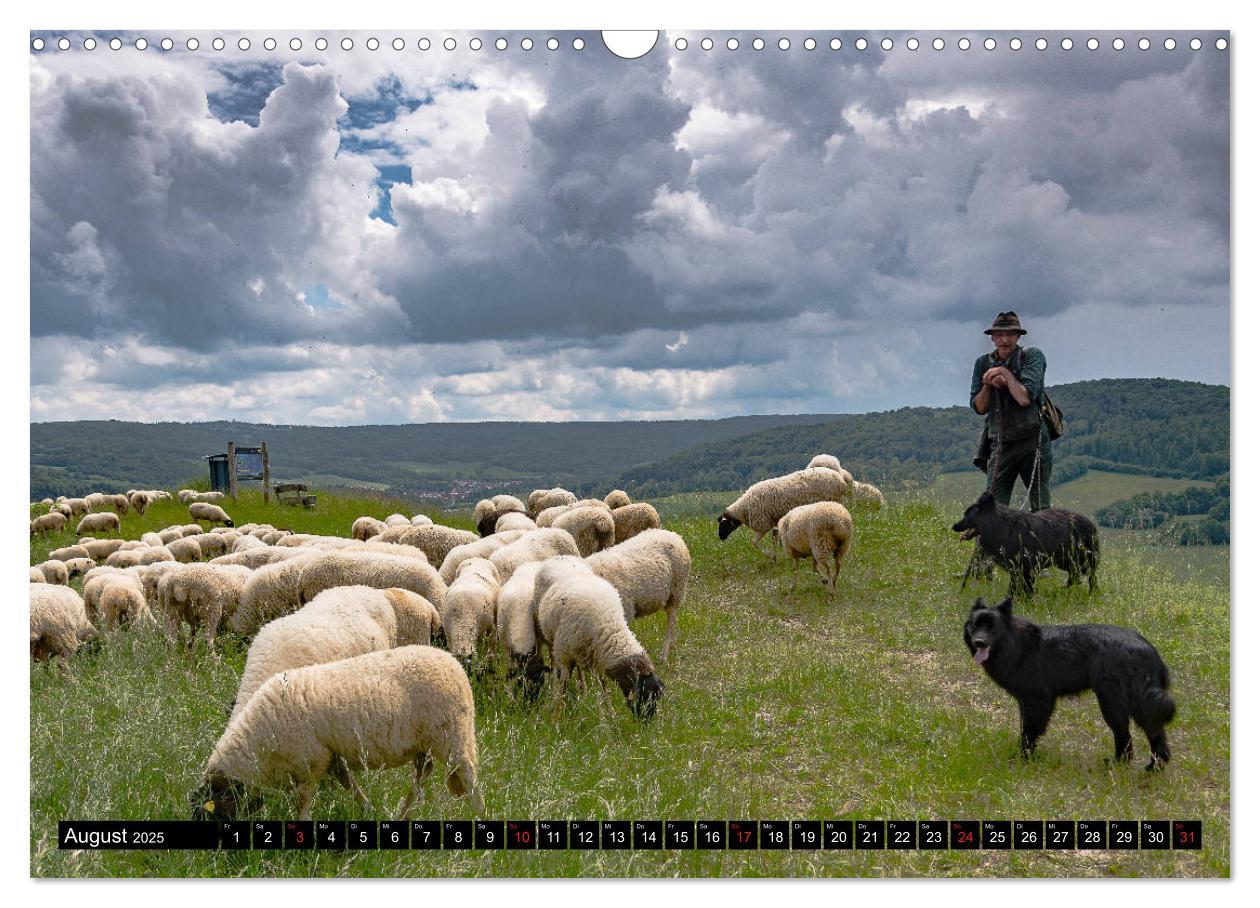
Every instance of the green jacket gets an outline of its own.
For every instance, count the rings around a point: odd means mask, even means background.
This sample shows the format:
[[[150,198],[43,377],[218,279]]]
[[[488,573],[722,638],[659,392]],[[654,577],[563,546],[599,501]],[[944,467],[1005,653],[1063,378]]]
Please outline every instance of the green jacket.
[[[990,438],[997,439],[999,435],[999,412],[1002,425],[1001,438],[1004,443],[1028,438],[1040,431],[1040,411],[1043,395],[1046,361],[1043,353],[1036,347],[1017,347],[1007,365],[1028,391],[1031,400],[1027,407],[1020,406],[1006,389],[994,389],[990,398],[990,405],[986,418],[986,430]],[[993,352],[979,356],[974,365],[968,404],[975,411],[975,398],[982,386],[984,372],[1001,363]]]

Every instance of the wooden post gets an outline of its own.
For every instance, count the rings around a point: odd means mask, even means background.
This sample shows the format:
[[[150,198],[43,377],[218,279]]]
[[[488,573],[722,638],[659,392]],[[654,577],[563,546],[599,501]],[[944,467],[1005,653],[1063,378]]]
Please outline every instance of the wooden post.
[[[237,476],[236,447],[235,442],[229,441],[227,453],[228,463],[229,495],[235,501],[237,498]]]
[[[270,500],[271,488],[271,484],[269,466],[269,456],[267,442],[262,442],[263,487],[264,503],[268,504]]]

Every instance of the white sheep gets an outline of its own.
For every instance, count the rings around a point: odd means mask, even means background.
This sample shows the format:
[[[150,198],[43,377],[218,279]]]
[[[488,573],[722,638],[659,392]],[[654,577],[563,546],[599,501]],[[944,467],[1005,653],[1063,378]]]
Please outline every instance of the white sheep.
[[[570,505],[577,501],[576,494],[562,488],[557,487],[548,490],[538,489],[530,493],[527,500],[527,514],[532,517],[536,517],[542,511],[553,506]]]
[[[60,585],[69,585],[69,573],[65,562],[57,559],[49,559],[36,566],[42,571],[45,583]]]
[[[67,516],[72,517],[92,512],[84,498],[67,498],[62,503],[68,507],[71,512]]]
[[[65,529],[67,521],[67,516],[59,512],[51,512],[35,518],[30,522],[30,529],[31,535],[46,533],[57,533]]]
[[[881,491],[873,485],[862,482],[855,482],[853,486],[853,501],[855,505],[867,505],[877,509],[883,508],[884,497]]]
[[[84,539],[79,542],[88,553],[88,557],[98,561],[102,561],[122,547],[126,540],[120,539]]]
[[[138,515],[142,516],[152,504],[155,499],[151,497],[149,493],[144,491],[135,491],[131,493],[129,500],[132,507]]]
[[[188,489],[181,489],[176,494],[176,499],[182,504],[189,504],[197,494],[196,490]]]
[[[183,530],[181,526],[173,526],[162,529],[156,533],[164,546],[173,540],[183,538]]]
[[[108,557],[105,562],[107,566],[123,568],[177,560],[166,547],[146,547],[139,549],[121,549]]]
[[[651,504],[646,502],[638,502],[629,504],[616,508],[612,512],[615,528],[615,543],[619,544],[646,530],[660,528],[662,524],[659,514]]]
[[[368,551],[364,552],[351,550],[324,554],[302,562],[297,583],[297,601],[287,611],[291,611],[314,598],[326,589],[339,586],[362,585],[380,589],[393,588],[407,589],[424,597],[442,613],[447,587],[438,571],[425,561]]]
[[[538,648],[534,609],[536,603],[535,584],[538,571],[545,562],[532,562],[519,566],[501,587],[495,609],[495,631],[498,642],[511,661],[514,673],[524,675],[531,695],[536,694],[538,685],[545,670]]]
[[[386,523],[378,519],[366,515],[355,518],[351,528],[351,538],[365,541],[385,531]]]
[[[123,494],[114,494],[106,497],[110,499],[113,509],[117,514],[122,515],[127,512],[129,505],[129,499],[127,495]]]
[[[315,664],[331,662],[370,652],[415,644],[428,645],[441,620],[435,607],[423,597],[411,591],[393,588],[383,590],[362,586],[347,586],[327,589],[298,611],[270,622],[261,629],[250,645],[231,716],[235,719],[265,680],[280,672]]]
[[[666,664],[670,650],[677,637],[677,611],[684,601],[691,571],[691,556],[684,540],[677,533],[662,529],[649,529],[613,547],[589,556],[585,561],[596,575],[610,582],[617,590],[627,622],[664,610],[666,617],[666,629],[661,655],[662,665]]]
[[[83,499],[90,513],[102,512],[107,509],[112,509],[113,503],[112,497],[100,492],[95,492],[87,494]]]
[[[242,591],[237,609],[230,620],[229,625],[234,632],[243,637],[251,637],[267,622],[290,613],[299,607],[299,582],[302,570],[308,560],[321,558],[321,551],[304,552],[300,549],[294,549],[295,555],[273,563],[258,567],[247,581]]]
[[[157,585],[158,608],[165,617],[168,638],[173,642],[179,641],[182,621],[191,627],[187,647],[192,648],[199,629],[204,628],[207,647],[213,653],[216,636],[222,623],[230,619],[236,610],[243,589],[253,572],[242,566],[197,564],[164,573]]]
[[[548,528],[526,532],[519,538],[489,555],[489,559],[496,569],[500,578],[505,581],[522,565],[530,562],[541,561],[560,555],[579,555],[578,546],[570,534],[560,529]]]
[[[718,536],[722,541],[741,526],[747,526],[754,536],[752,545],[765,554],[759,544],[762,537],[776,527],[779,519],[794,507],[819,501],[838,501],[849,494],[850,486],[841,474],[830,468],[814,467],[755,483],[733,503],[723,511],[718,520]],[[777,549],[772,551],[770,557],[777,558]]]
[[[433,525],[434,521],[428,515],[422,514],[416,514],[411,517],[410,522],[412,526],[420,526]]]
[[[614,545],[616,536],[616,526],[611,510],[604,506],[576,506],[552,519],[552,528],[566,531],[572,535],[579,549],[579,554],[585,557]]]
[[[399,513],[392,513],[386,517],[384,522],[387,526],[392,525],[411,525],[410,519],[404,515]]]
[[[547,528],[551,526],[554,519],[572,508],[573,504],[550,505],[542,510],[533,518],[539,528]]]
[[[499,517],[495,523],[494,528],[494,534],[515,531],[525,531],[536,529],[537,525],[526,514],[516,511],[510,511]]]
[[[195,492],[188,498],[186,503],[212,503],[225,500],[226,496],[225,493],[218,491],[208,491],[206,492]]]
[[[853,532],[851,513],[841,504],[829,500],[795,507],[780,519],[774,532],[781,544],[785,553],[792,561],[793,590],[796,584],[796,571],[798,559],[812,557],[815,570],[826,582],[828,598],[834,595],[840,564],[850,548]]]
[[[404,531],[398,539],[381,541],[392,541],[418,548],[426,554],[430,564],[440,565],[448,553],[456,546],[476,541],[478,535],[469,531],[461,530],[437,524],[433,525],[398,527]]]
[[[495,622],[495,608],[501,585],[497,569],[486,558],[468,558],[459,565],[455,578],[446,593],[445,604],[441,607],[442,625],[446,639],[447,649],[468,668],[477,651],[477,646],[480,639],[493,633]]]
[[[651,659],[628,626],[617,590],[607,581],[595,575],[587,563],[578,557],[562,556],[545,561],[538,570],[535,582],[537,632],[550,648],[552,665],[560,684],[557,694],[562,694],[573,671],[594,671],[613,679],[622,691],[632,712],[646,720],[652,717],[664,688],[657,677]]]
[[[176,539],[166,544],[165,548],[176,561],[187,563],[202,560],[203,555],[200,544],[196,539],[189,537]]]
[[[111,512],[104,512],[100,513],[90,513],[83,517],[76,528],[76,535],[81,536],[91,533],[110,532],[119,532],[121,524],[119,516]]]
[[[491,554],[523,536],[525,531],[504,531],[457,546],[449,551],[441,563],[439,571],[444,581],[449,585],[454,579],[459,565],[468,558],[488,558]]]
[[[45,583],[46,580],[40,568],[34,566],[30,566],[29,571],[29,582],[34,583]]]
[[[234,540],[231,544],[230,548],[232,553],[236,553],[248,551],[252,549],[265,549],[268,547],[258,538],[251,535],[242,535],[241,537]]]
[[[96,631],[86,617],[81,596],[70,587],[41,583],[30,583],[30,652],[32,661],[39,662],[55,657],[63,674],[67,672],[66,661],[84,641],[96,635]]]
[[[91,556],[88,551],[82,544],[75,544],[55,549],[48,553],[48,560],[54,560],[67,561],[73,558],[87,558]]]
[[[101,592],[99,602],[102,624],[107,631],[121,625],[133,625],[141,622],[152,623],[154,619],[148,606],[141,583],[138,579],[133,578],[131,582],[115,582],[107,584]]]
[[[299,792],[298,819],[309,820],[311,803],[321,778],[330,772],[356,796],[364,813],[376,813],[352,773],[359,768],[384,768],[412,764],[415,780],[396,812],[405,819],[435,761],[447,766],[447,786],[454,796],[469,795],[476,815],[484,814],[484,804],[477,785],[477,755],[474,701],[466,673],[452,655],[431,647],[407,646],[283,672],[268,679],[230,723],[207,760],[203,784],[194,794],[198,819],[230,819],[256,801],[251,791],[254,786]]]
[[[226,554],[232,540],[221,533],[200,533],[193,536],[184,537],[184,541],[197,543],[201,553],[200,558],[206,560]]]
[[[507,494],[499,494],[494,496],[490,499],[494,509],[505,511],[510,510],[514,510],[522,512],[526,510],[525,504],[517,497]]]
[[[62,562],[67,568],[68,579],[73,579],[78,576],[81,576],[96,566],[96,561],[91,558],[72,558]]]
[[[624,490],[618,489],[614,489],[607,494],[603,500],[607,507],[615,511],[617,509],[631,504],[632,500]]]
[[[195,501],[189,505],[189,514],[194,520],[222,524],[228,527],[233,527],[234,523],[227,513],[217,505],[201,501]],[[197,533],[202,533],[202,529],[198,526]]]

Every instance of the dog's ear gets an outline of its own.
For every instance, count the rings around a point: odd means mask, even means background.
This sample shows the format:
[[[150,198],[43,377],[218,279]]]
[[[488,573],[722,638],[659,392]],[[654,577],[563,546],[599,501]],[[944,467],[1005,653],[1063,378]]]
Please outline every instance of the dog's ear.
[[[984,601],[982,597],[977,597],[972,607],[971,608],[971,612],[973,612],[987,608],[987,606]]]
[[[1012,599],[1008,596],[994,607],[1001,613],[1008,618],[1012,615]]]
[[[995,504],[996,500],[992,492],[985,490],[977,500],[976,505],[980,510],[991,510]]]

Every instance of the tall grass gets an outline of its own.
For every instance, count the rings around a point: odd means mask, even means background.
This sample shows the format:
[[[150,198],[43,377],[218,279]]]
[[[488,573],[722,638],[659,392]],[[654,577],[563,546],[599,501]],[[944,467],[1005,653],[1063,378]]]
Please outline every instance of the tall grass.
[[[638,723],[615,695],[596,686],[570,698],[557,717],[548,704],[525,705],[498,672],[474,681],[482,778],[489,816],[504,819],[614,818],[619,819],[1202,819],[1203,852],[358,852],[72,852],[56,850],[57,819],[184,819],[189,795],[224,724],[245,655],[244,643],[225,636],[221,661],[167,649],[158,634],[119,632],[97,651],[74,657],[72,684],[41,667],[31,667],[31,873],[41,876],[975,876],[1222,876],[1229,874],[1229,599],[1226,585],[1178,580],[1134,551],[1106,552],[1097,595],[1062,588],[1062,575],[1044,579],[1023,613],[1043,624],[1097,621],[1135,626],[1159,648],[1172,671],[1179,715],[1170,730],[1173,763],[1161,774],[1109,762],[1110,737],[1092,697],[1063,701],[1034,760],[1019,759],[1017,707],[971,663],[961,639],[962,621],[975,595],[1001,596],[1006,581],[963,593],[957,580],[971,550],[945,529],[955,516],[919,501],[855,512],[856,537],[833,602],[803,567],[794,593],[786,564],[753,551],[745,529],[719,543],[713,517],[733,496],[682,496],[657,502],[668,527],[684,535],[693,556],[693,574],[671,662],[658,668],[668,691],[654,722]],[[226,507],[238,521],[264,520],[300,531],[346,534],[355,516],[405,510],[402,503],[321,496],[317,511],[276,507],[248,495]],[[402,768],[361,775],[382,819],[409,781]],[[433,780],[413,817],[471,819],[470,808]],[[316,818],[362,819],[351,795],[330,782],[315,798]],[[167,503],[123,523],[127,537],[186,518],[185,509]],[[665,621],[658,614],[632,626],[654,657],[660,650]],[[293,797],[269,792],[264,814],[280,820],[294,814]],[[32,561],[69,536],[32,545]],[[433,515],[469,527],[470,515]]]

